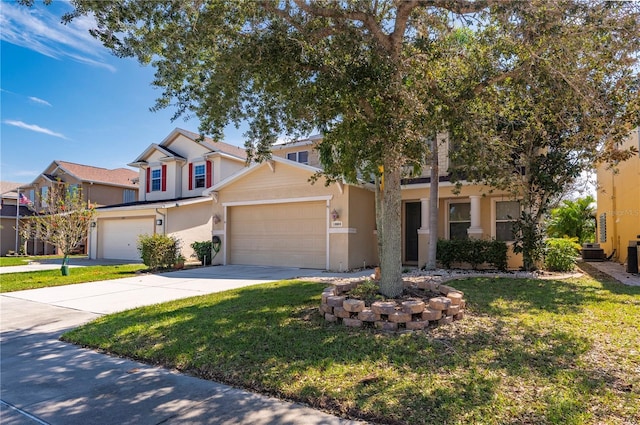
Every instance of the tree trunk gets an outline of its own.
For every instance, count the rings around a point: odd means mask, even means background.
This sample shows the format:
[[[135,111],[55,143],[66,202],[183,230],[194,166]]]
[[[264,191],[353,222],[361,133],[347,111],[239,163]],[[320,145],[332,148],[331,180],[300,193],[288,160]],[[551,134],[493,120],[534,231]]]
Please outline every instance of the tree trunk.
[[[381,263],[382,255],[383,237],[382,214],[383,209],[382,204],[381,178],[377,177],[375,179],[375,211],[376,233],[377,249],[378,259]]]
[[[429,243],[427,263],[425,267],[428,270],[435,270],[436,266],[436,261],[438,234],[438,213],[439,191],[439,174],[438,141],[436,136],[432,145],[430,167],[431,165],[430,176],[429,221]]]
[[[382,237],[384,242],[382,246],[380,259],[381,271],[380,292],[385,296],[391,298],[399,296],[403,291],[402,273],[401,240],[401,168],[392,164],[388,164],[384,163],[384,189],[382,192],[382,228],[377,231],[382,230]]]

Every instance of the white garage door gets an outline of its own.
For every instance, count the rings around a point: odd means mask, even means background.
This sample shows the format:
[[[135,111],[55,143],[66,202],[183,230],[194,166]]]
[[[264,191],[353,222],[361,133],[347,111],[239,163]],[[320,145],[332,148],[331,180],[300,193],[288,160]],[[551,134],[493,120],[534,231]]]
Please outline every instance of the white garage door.
[[[311,202],[242,206],[237,206],[229,208],[228,232],[230,264],[264,265],[324,269],[326,268],[327,220],[326,211],[326,202]]]
[[[153,234],[154,230],[154,220],[152,216],[147,218],[100,220],[99,235],[101,247],[102,258],[108,259],[141,260],[137,247],[137,239],[139,234]]]

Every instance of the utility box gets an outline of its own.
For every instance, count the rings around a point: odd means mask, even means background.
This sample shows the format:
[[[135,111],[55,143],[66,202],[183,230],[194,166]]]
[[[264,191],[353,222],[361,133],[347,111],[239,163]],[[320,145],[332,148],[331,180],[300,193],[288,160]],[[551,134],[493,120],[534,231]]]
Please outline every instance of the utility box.
[[[598,243],[584,243],[581,252],[583,261],[604,261],[604,251]]]
[[[635,274],[639,273],[638,262],[638,249],[640,245],[640,241],[629,241],[628,249],[627,254],[627,264],[626,271],[629,273],[635,273]]]

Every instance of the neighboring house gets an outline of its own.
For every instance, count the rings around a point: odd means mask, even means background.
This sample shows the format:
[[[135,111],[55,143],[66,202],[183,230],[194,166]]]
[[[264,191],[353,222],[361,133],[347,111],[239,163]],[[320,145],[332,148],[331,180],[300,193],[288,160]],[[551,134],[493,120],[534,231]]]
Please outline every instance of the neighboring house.
[[[138,236],[142,234],[164,234],[173,236],[180,240],[183,255],[188,258],[194,253],[190,246],[193,242],[210,240],[213,223],[211,208],[211,198],[203,195],[204,191],[245,167],[246,153],[244,149],[207,138],[200,140],[198,134],[176,128],[160,144],[152,143],[129,166],[138,168],[139,194],[135,202],[98,208],[96,223],[90,233],[90,257],[94,258],[140,260],[137,245]]]
[[[597,166],[597,179],[598,183],[597,198],[597,230],[596,241],[604,251],[606,256],[611,256],[616,261],[622,264],[626,263],[628,258],[628,247],[630,242],[636,243],[640,238],[640,152],[628,160],[621,162],[613,167],[603,164]],[[620,147],[624,148],[635,147],[640,151],[639,129],[635,128]]]
[[[0,255],[5,255],[10,252],[19,253],[21,248],[22,243],[16,230],[17,223],[19,223],[21,218],[33,214],[26,205],[19,205],[18,198],[18,188],[24,184],[22,183],[9,182],[3,181],[0,185]]]
[[[84,201],[93,206],[128,203],[136,201],[138,195],[137,172],[126,168],[109,169],[63,161],[55,160],[31,183],[20,186],[20,192],[27,197],[35,211],[40,211],[46,208],[47,193],[51,190],[72,190],[81,189]],[[29,245],[29,254],[54,254],[56,248],[35,238]],[[86,251],[86,244],[80,249]]]

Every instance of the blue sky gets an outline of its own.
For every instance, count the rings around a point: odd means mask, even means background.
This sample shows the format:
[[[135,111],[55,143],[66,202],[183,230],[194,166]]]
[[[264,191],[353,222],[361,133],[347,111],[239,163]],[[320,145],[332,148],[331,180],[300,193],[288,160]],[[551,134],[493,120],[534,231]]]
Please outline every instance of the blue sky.
[[[154,68],[141,66],[135,59],[118,59],[87,33],[93,22],[90,18],[77,19],[69,25],[60,24],[60,16],[71,9],[67,2],[55,1],[49,7],[38,3],[31,9],[13,2],[0,1],[1,76],[0,83],[0,180],[30,183],[55,159],[108,168],[124,167],[131,162],[151,143],[159,143],[176,127],[197,131],[198,119],[170,121],[174,112],[171,108],[158,112],[149,112],[160,92],[151,86]],[[242,131],[230,127],[225,134],[225,142],[243,147]]]

